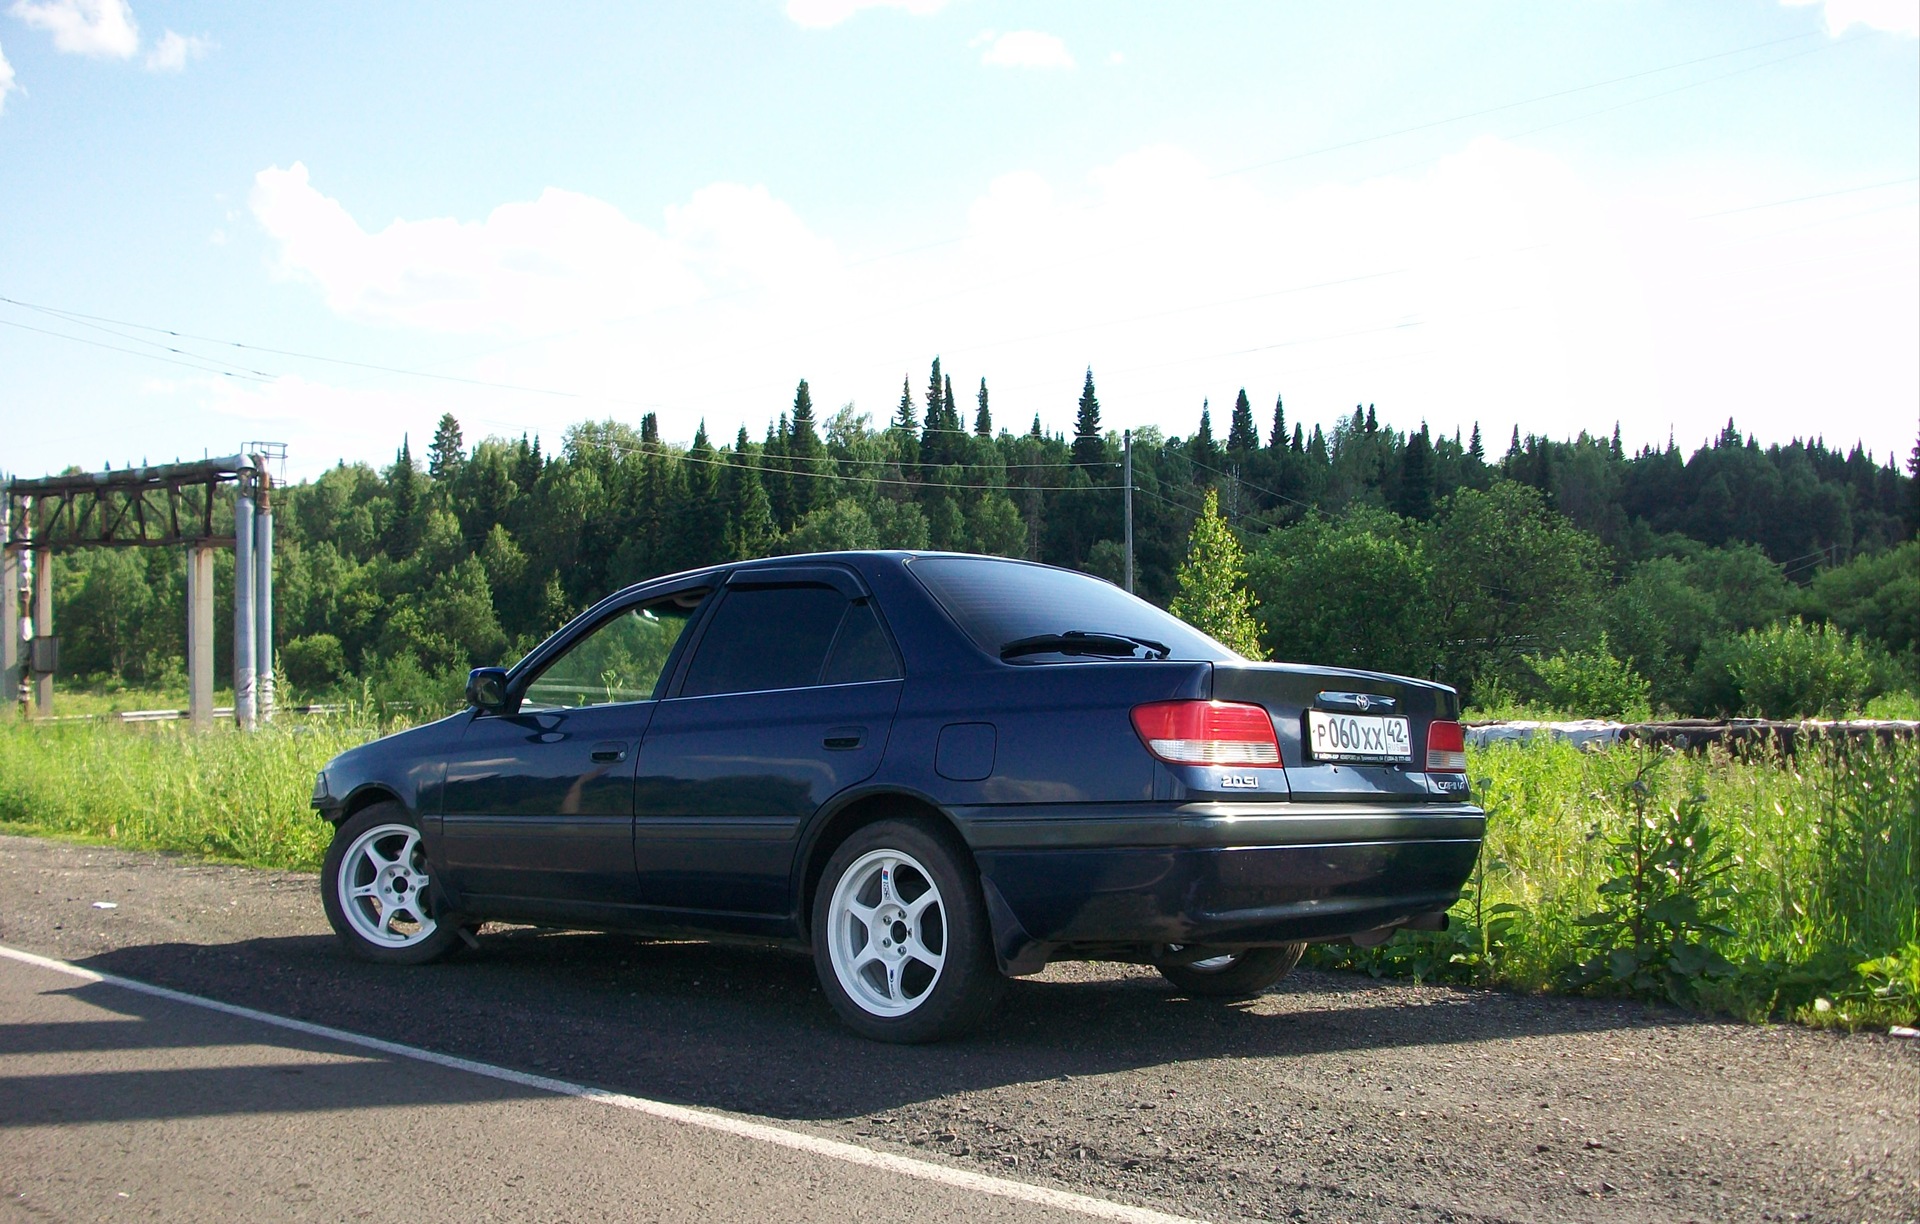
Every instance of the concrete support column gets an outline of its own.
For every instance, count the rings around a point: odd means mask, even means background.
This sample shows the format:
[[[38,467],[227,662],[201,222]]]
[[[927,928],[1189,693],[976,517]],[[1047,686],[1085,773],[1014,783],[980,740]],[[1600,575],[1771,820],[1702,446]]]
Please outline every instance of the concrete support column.
[[[270,491],[265,466],[261,463],[254,536],[255,599],[255,627],[256,701],[258,718],[263,722],[271,719],[275,700],[273,609],[273,547],[274,527]]]
[[[189,544],[187,555],[187,664],[189,717],[193,726],[203,728],[210,726],[213,718],[213,624],[214,548],[208,544]]]
[[[255,642],[256,638],[254,572],[254,502],[247,473],[243,471],[234,514],[235,544],[233,662],[234,707],[236,724],[243,730],[252,730],[256,725],[255,681],[256,677]]]
[[[52,576],[52,552],[44,547],[33,550],[31,576],[33,592],[32,613],[34,638],[51,638],[53,625]],[[53,712],[53,674],[49,671],[35,671],[33,677],[33,715],[38,718],[51,717]]]
[[[20,613],[20,552],[16,550],[0,551],[0,718],[11,717],[17,710],[23,673],[24,649],[21,636],[22,620]],[[0,508],[0,536],[4,536],[4,508]]]

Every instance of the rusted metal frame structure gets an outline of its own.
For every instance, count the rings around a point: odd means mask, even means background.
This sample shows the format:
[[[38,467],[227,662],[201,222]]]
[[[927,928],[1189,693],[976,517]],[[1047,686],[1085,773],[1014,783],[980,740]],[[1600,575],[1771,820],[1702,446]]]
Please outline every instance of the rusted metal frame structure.
[[[235,550],[234,653],[235,719],[244,729],[271,715],[273,706],[271,478],[260,455],[234,455],[222,459],[5,482],[0,512],[0,656],[0,709],[11,708],[25,678],[32,677],[32,714],[51,717],[58,639],[52,633],[51,557],[58,552],[90,547],[185,547],[187,551],[187,664],[190,718],[197,725],[209,725],[213,717],[213,552],[224,546]],[[233,535],[215,535],[215,506],[225,485],[235,486]],[[23,640],[22,627],[30,620],[32,636]]]

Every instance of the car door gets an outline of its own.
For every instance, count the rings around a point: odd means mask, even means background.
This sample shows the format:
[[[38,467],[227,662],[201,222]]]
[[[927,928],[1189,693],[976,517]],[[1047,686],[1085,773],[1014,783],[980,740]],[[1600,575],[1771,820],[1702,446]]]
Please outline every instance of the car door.
[[[693,590],[619,608],[578,636],[530,675],[513,680],[520,702],[510,713],[475,713],[447,764],[440,852],[450,884],[460,896],[570,903],[633,904],[636,898],[632,843],[633,783],[638,749],[655,710],[658,684],[705,591]]]
[[[828,799],[874,774],[880,763],[901,693],[899,658],[870,597],[851,572],[826,565],[736,571],[698,632],[673,695],[659,703],[644,742],[635,787],[634,857],[642,904],[662,910],[769,917],[789,913],[791,868],[801,830]]]

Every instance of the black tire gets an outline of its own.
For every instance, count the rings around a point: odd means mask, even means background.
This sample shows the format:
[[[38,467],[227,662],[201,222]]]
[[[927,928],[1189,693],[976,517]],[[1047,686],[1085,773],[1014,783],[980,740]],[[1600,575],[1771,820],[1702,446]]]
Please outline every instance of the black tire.
[[[917,1044],[953,1038],[977,1026],[996,1006],[1006,987],[992,950],[990,930],[973,863],[948,832],[929,821],[893,818],[859,828],[835,849],[823,873],[813,901],[811,930],[815,965],[823,992],[845,1024],[865,1037],[890,1043]],[[844,926],[836,927],[834,909],[844,882],[853,901],[874,906],[878,923],[889,906],[903,911],[925,896],[927,882],[937,893],[908,928],[904,916],[883,929],[889,932],[907,931],[908,939],[890,945],[891,965],[876,952],[857,970],[849,970],[852,986],[841,980],[842,966],[868,955],[886,935],[871,935],[872,925],[843,913]],[[913,940],[921,950],[937,951],[943,963],[927,982],[928,965],[906,950]],[[874,1009],[894,982],[899,1014],[884,1014]],[[879,891],[882,873],[892,879],[893,901]],[[897,856],[900,862],[882,872],[886,855]],[[937,930],[928,916],[938,910]],[[836,965],[835,938],[841,954]]]
[[[1160,974],[1189,997],[1221,999],[1244,999],[1260,994],[1282,979],[1298,964],[1305,950],[1305,942],[1252,948],[1229,954],[1231,959],[1217,966],[1207,965],[1205,961],[1185,965],[1167,964],[1158,966]]]
[[[329,922],[349,953],[360,959],[383,964],[422,964],[442,958],[461,943],[456,926],[432,918],[431,884],[413,816],[400,804],[390,801],[372,805],[339,824],[320,873],[322,900]],[[380,918],[387,910],[377,896],[358,899],[342,895],[344,891],[367,886],[386,887],[389,895],[405,898],[393,911],[401,917],[385,941],[379,937]],[[376,855],[391,856],[394,867],[380,870],[363,851],[370,845]]]

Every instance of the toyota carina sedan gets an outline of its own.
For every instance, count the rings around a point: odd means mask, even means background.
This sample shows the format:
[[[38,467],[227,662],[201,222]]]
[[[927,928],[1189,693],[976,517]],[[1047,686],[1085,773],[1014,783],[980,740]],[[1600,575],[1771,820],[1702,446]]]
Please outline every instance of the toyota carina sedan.
[[[1034,973],[1055,959],[1149,963],[1188,995],[1243,997],[1267,988],[1295,966],[1307,940],[1381,941],[1397,928],[1438,929],[1476,861],[1484,814],[1468,802],[1457,694],[1445,685],[1369,672],[1249,661],[1154,606],[1087,574],[981,555],[852,552],[760,560],[653,579],[602,600],[510,668],[473,671],[464,712],[342,753],[316,779],[313,806],[337,827],[321,881],[326,914],[351,953],[376,961],[419,964],[449,952],[489,919],[666,936],[746,937],[810,947],[824,992],[846,1024],[874,1039],[915,1043],[959,1034],[988,1014],[1008,977]]]

